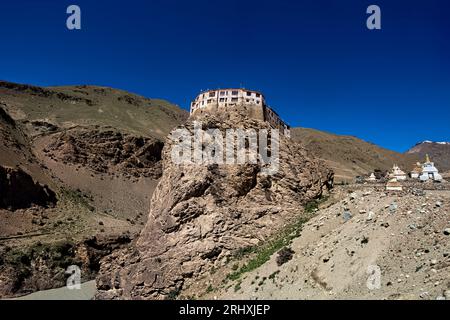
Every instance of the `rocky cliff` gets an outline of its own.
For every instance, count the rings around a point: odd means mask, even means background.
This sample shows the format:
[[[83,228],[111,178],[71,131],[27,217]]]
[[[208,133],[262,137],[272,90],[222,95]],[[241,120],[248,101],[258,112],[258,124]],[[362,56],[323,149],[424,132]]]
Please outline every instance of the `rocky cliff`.
[[[53,160],[67,164],[78,165],[82,167],[87,168],[97,173],[120,173],[125,176],[144,177],[150,177],[157,180],[161,175],[161,167],[160,162],[163,143],[155,138],[139,137],[105,128],[103,130],[86,128],[84,129],[76,129],[54,134],[51,141],[44,150],[44,153]]]
[[[256,245],[266,240],[303,213],[303,206],[307,201],[320,196],[333,185],[333,173],[320,161],[310,157],[304,149],[288,138],[280,135],[280,159],[278,172],[272,175],[265,175],[264,168],[268,165],[263,163],[234,165],[218,164],[203,165],[185,164],[178,165],[173,162],[171,153],[177,142],[167,138],[163,153],[163,175],[153,195],[148,220],[135,245],[127,249],[117,251],[103,260],[97,280],[97,299],[164,299],[174,297],[182,290],[187,279],[194,281],[211,268],[223,264],[235,251]],[[219,129],[225,136],[225,131],[230,128],[255,129],[270,129],[266,123],[246,118],[238,114],[207,115],[200,119],[204,130]],[[191,119],[182,128],[193,134],[194,123]],[[209,139],[203,141],[203,149],[208,148]]]
[[[54,205],[56,202],[56,195],[48,186],[44,186],[34,181],[31,176],[19,168],[16,169],[0,166],[0,208],[14,210],[22,208],[27,208],[33,205],[33,204],[43,206]]]
[[[36,242],[25,250],[6,246],[0,246],[0,297],[5,298],[28,294],[37,291],[50,289],[65,286],[68,277],[67,268],[74,265],[80,266],[82,281],[90,280],[95,276],[99,266],[99,260],[106,255],[110,254],[114,250],[126,246],[130,241],[130,236],[125,234],[117,237],[106,236],[94,237],[88,238],[80,242],[75,242],[71,239],[62,240],[52,243],[46,243]]]

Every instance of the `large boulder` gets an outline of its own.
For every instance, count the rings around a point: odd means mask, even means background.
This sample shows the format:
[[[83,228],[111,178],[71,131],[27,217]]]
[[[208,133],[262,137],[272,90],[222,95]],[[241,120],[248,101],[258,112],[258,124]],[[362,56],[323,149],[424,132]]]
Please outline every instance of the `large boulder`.
[[[97,299],[165,299],[180,291],[187,278],[195,279],[214,266],[218,266],[236,250],[255,245],[265,240],[303,213],[303,204],[322,195],[333,185],[333,173],[321,161],[311,158],[299,144],[280,134],[279,139],[279,169],[268,173],[268,163],[260,162],[240,164],[177,164],[171,153],[178,144],[178,140],[168,138],[163,151],[163,175],[153,195],[148,221],[134,246],[115,252],[103,260],[97,281]],[[203,130],[218,129],[225,135],[226,129],[235,128],[262,130],[270,128],[267,123],[247,118],[240,114],[206,115],[200,119]],[[193,134],[195,125],[192,119],[180,128]],[[212,139],[204,139],[203,149],[207,148]]]

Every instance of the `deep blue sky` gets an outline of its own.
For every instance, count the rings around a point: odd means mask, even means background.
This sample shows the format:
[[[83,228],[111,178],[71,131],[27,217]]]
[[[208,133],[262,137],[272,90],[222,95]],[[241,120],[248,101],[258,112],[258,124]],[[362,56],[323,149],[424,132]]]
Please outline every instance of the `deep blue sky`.
[[[341,134],[350,134],[395,150],[404,151],[419,140],[450,140],[450,3],[445,0],[400,1],[330,0],[217,1],[131,0],[123,1],[87,0],[27,0],[0,3],[0,79],[38,85],[96,84],[119,88],[154,98],[164,98],[185,108],[201,89],[240,86],[263,91],[268,101],[288,123],[294,126],[310,127]],[[82,31],[70,31],[65,28],[66,9],[69,4],[78,4],[82,11]],[[371,4],[380,5],[382,12],[382,31],[369,31],[366,27],[366,7]]]

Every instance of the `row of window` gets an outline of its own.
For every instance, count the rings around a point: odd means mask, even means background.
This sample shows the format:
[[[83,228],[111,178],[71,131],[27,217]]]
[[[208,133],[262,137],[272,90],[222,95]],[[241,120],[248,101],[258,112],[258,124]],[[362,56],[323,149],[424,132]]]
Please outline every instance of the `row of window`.
[[[289,127],[281,120],[279,116],[275,114],[272,110],[268,109],[266,111],[266,116],[269,121],[272,121],[272,123],[275,123],[285,128],[286,129]]]
[[[226,102],[229,100],[226,98],[219,98],[219,102]],[[231,97],[231,102],[238,102],[238,98],[237,97],[233,97],[232,99]]]
[[[219,96],[222,97],[229,95],[230,92],[228,91],[219,91]],[[216,91],[212,91],[208,93],[209,97],[210,98],[216,97]],[[232,90],[231,93],[232,96],[237,96],[239,95],[239,91],[237,90]],[[249,97],[252,96],[253,92],[247,91],[245,95]],[[261,98],[261,94],[259,93],[254,93],[257,98]],[[205,98],[205,94],[204,95],[203,93],[202,98]]]
[[[236,97],[232,97],[230,98],[219,98],[219,102],[238,102],[240,98]],[[202,105],[213,103],[215,102],[215,99],[207,99],[209,100],[199,102],[198,105]],[[260,104],[260,100],[248,99],[246,99],[247,104],[248,103],[253,102],[257,104]],[[197,104],[194,104],[195,107]]]

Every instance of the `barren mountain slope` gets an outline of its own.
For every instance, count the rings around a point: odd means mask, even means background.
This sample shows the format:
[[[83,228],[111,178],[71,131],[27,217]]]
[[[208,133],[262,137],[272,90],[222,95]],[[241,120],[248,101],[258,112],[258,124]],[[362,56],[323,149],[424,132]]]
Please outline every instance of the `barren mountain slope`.
[[[155,182],[161,175],[160,159],[164,139],[173,127],[183,122],[187,117],[187,112],[165,101],[149,99],[111,88],[92,86],[80,86],[47,88],[4,82],[0,82],[0,102],[5,114],[14,122],[14,130],[4,135],[19,141],[23,151],[11,155],[6,138],[0,147],[5,149],[1,156],[6,164],[26,163],[21,166],[31,167],[32,161],[18,160],[27,155],[40,168],[31,172],[34,178],[39,178],[44,167],[53,176],[44,183],[58,183],[66,189],[73,190],[89,195],[94,205],[101,211],[125,218],[134,219],[137,215],[142,216],[142,207],[145,211]]]
[[[172,128],[185,120],[188,113],[165,101],[148,99],[110,88],[86,86],[47,88],[0,82],[0,209],[0,217],[2,221],[0,228],[0,296],[11,296],[54,287],[64,284],[64,268],[70,264],[83,262],[83,280],[91,279],[98,267],[97,260],[115,248],[127,243],[142,227],[146,221],[150,197],[161,174],[161,155],[164,137]]]
[[[293,251],[291,258],[280,260],[284,263],[279,266],[280,254],[275,254],[260,267],[244,274],[238,279],[208,290],[204,289],[202,298],[235,299],[423,299],[430,300],[450,298],[450,222],[448,218],[450,199],[449,185],[446,191],[426,191],[423,195],[411,189],[399,194],[386,194],[381,188],[362,188],[353,192],[348,188],[338,187],[333,194],[341,200],[316,212],[315,217],[305,224],[300,236],[287,245]],[[204,278],[206,284],[209,278]]]
[[[423,163],[427,153],[431,159],[435,164],[438,169],[443,172],[450,170],[450,142],[437,142],[425,141],[417,144],[412,148],[405,153],[411,155],[415,155],[421,158]]]
[[[337,135],[313,129],[299,128],[292,128],[291,133],[293,139],[303,144],[307,150],[315,156],[324,160],[335,172],[335,178],[337,182],[342,181],[353,182],[356,176],[365,175],[377,169],[384,171],[392,168],[393,164],[397,164],[406,171],[412,170],[419,158],[414,155],[405,155],[389,150],[385,149],[352,136],[345,136]]]
[[[117,130],[143,136],[164,139],[173,127],[177,126],[187,118],[187,112],[166,101],[158,99],[149,99],[120,90],[105,87],[91,86],[78,86],[45,88],[0,81],[0,102],[6,103],[6,110],[15,120],[22,120],[29,123],[28,129],[33,129],[32,125],[40,127],[44,130],[53,130],[55,126],[62,129],[84,126],[92,126],[111,127]]]

